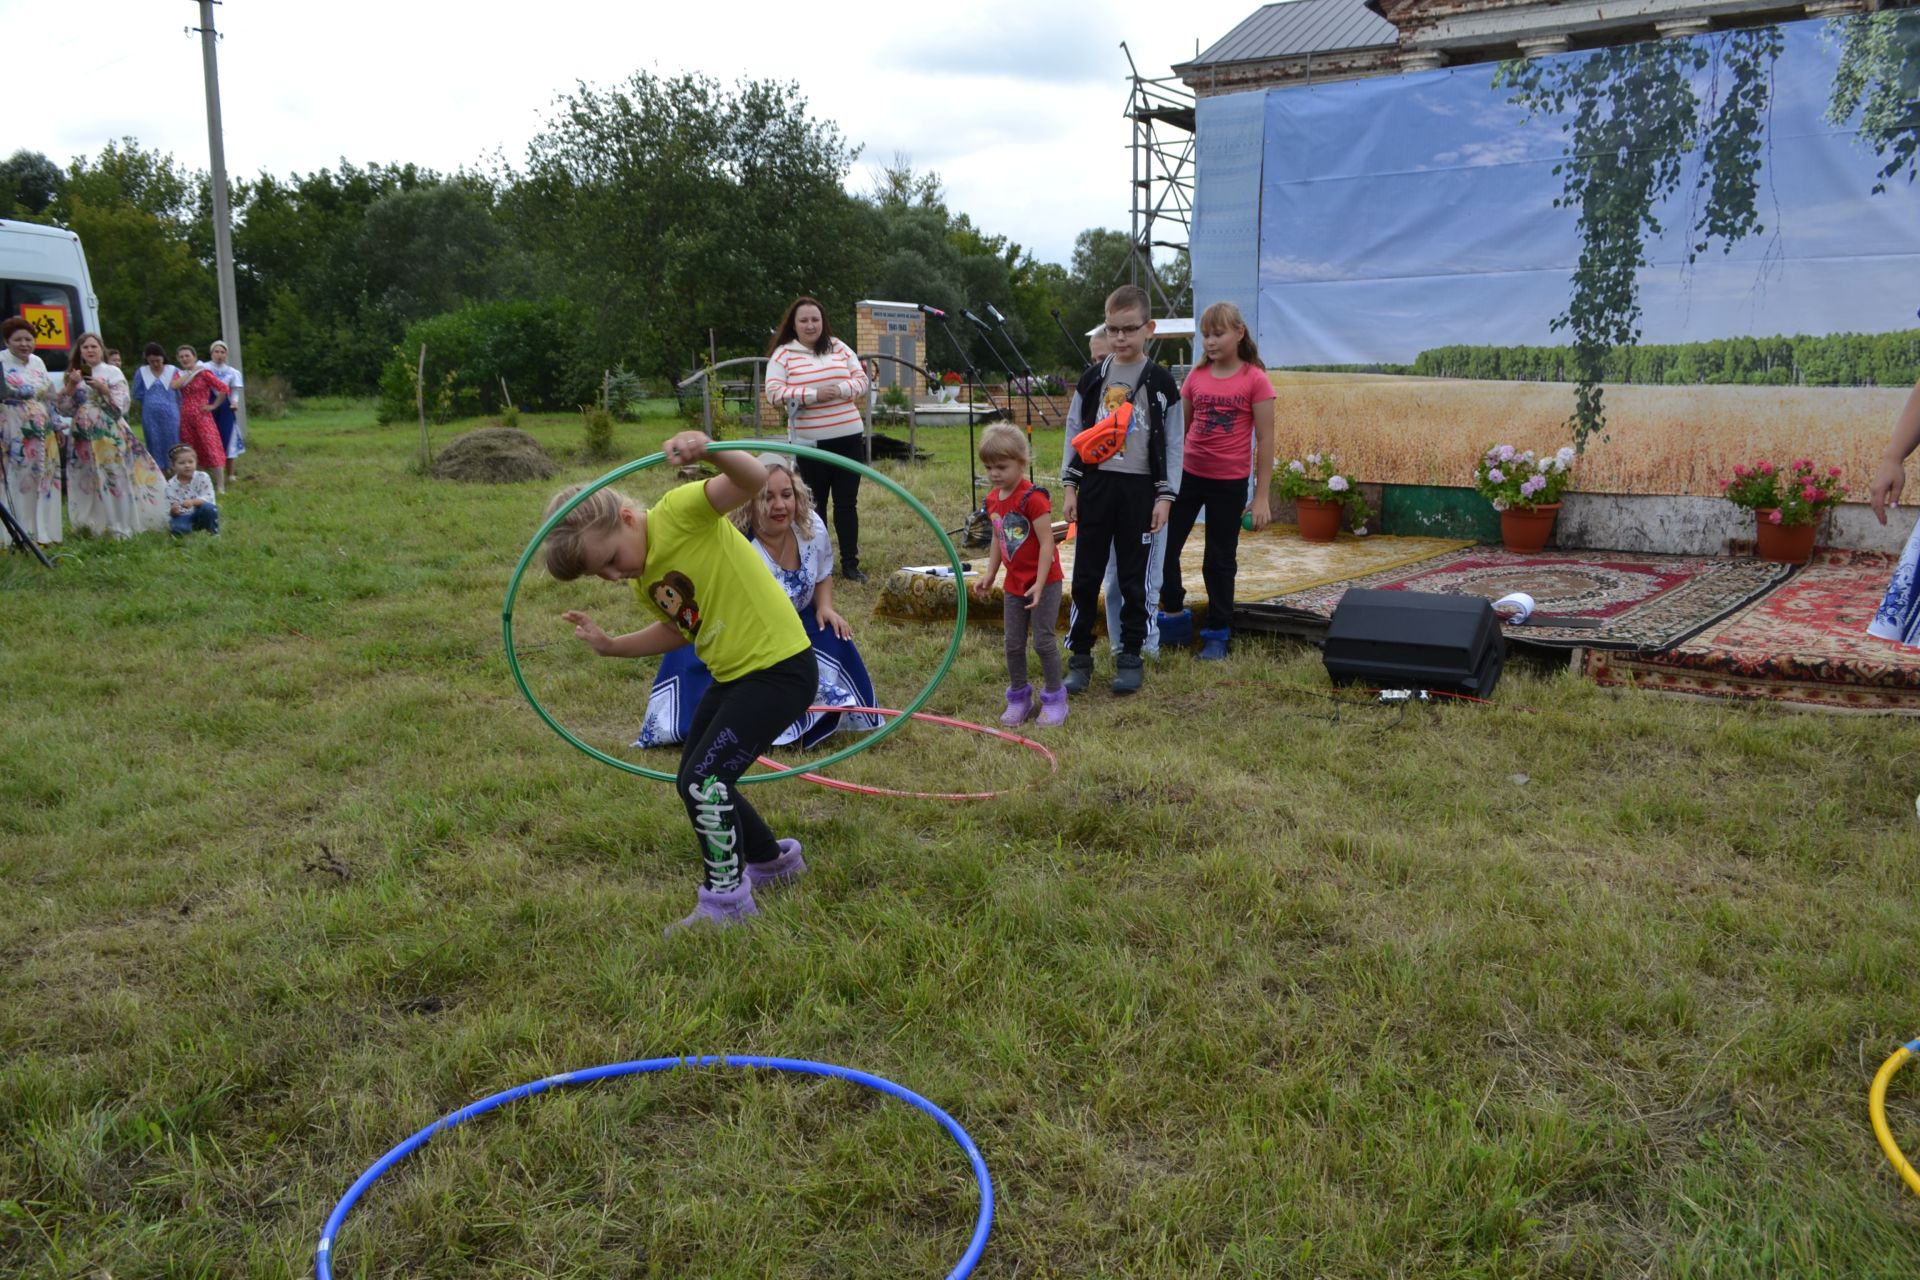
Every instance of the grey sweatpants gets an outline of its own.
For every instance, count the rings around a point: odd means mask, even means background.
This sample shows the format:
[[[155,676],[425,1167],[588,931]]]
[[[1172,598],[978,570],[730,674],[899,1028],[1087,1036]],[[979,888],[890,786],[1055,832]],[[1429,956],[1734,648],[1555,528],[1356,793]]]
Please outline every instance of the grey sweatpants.
[[[1041,663],[1045,690],[1051,692],[1062,687],[1062,664],[1058,645],[1057,622],[1062,599],[1063,582],[1058,581],[1033,587],[1040,593],[1038,603],[1028,610],[1029,596],[1006,594],[1003,603],[1003,620],[1010,688],[1017,689],[1029,683],[1029,669],[1026,652],[1030,633],[1033,648]]]

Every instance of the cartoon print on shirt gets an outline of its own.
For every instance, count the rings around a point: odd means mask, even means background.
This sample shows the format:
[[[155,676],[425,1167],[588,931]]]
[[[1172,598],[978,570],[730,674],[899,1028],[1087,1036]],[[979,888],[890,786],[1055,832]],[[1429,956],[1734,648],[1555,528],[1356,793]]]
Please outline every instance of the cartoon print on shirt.
[[[1031,521],[1020,511],[1010,511],[994,518],[994,522],[1000,527],[1003,547],[1002,554],[1004,562],[1010,564],[1018,551],[1031,535]]]
[[[696,601],[694,585],[686,575],[676,570],[670,570],[660,579],[647,588],[649,597],[690,640],[697,636],[702,622]]]
[[[1206,408],[1202,426],[1203,433],[1226,433],[1232,430],[1235,419],[1235,409],[1228,405],[1215,403]]]

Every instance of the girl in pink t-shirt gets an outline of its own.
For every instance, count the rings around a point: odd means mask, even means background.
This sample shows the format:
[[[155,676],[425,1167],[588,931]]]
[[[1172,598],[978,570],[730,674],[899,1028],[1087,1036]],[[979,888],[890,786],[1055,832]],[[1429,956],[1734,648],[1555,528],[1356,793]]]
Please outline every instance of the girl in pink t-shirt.
[[[1273,387],[1238,307],[1223,301],[1206,308],[1199,325],[1206,360],[1193,369],[1181,390],[1186,427],[1183,475],[1169,517],[1160,606],[1167,616],[1184,612],[1185,591],[1178,559],[1199,513],[1204,510],[1206,530],[1202,570],[1207,599],[1207,625],[1201,631],[1203,661],[1228,657],[1241,516],[1250,510],[1252,528],[1263,529],[1271,519],[1268,485],[1274,459]]]

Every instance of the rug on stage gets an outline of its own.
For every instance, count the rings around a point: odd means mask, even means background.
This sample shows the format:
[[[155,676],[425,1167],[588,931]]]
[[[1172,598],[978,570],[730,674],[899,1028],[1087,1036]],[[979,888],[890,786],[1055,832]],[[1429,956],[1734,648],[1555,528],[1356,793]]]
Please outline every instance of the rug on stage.
[[[1882,553],[1820,549],[1806,568],[1777,590],[1670,651],[1656,655],[1588,654],[1585,669],[1596,682],[1702,697],[1763,698],[1794,705],[1836,710],[1920,713],[1920,651],[1867,635],[1866,628],[1881,600],[1897,557]]]
[[[1296,526],[1275,524],[1259,532],[1242,531],[1239,541],[1235,599],[1242,602],[1260,601],[1360,576],[1396,571],[1472,545],[1460,539],[1342,535],[1332,543],[1310,543],[1299,537]],[[925,569],[896,569],[886,580],[874,611],[879,615],[904,620],[952,619],[954,612],[953,580]],[[1201,564],[1204,548],[1204,525],[1197,525],[1182,551],[1181,564],[1189,608],[1199,609],[1206,603]],[[991,603],[969,602],[969,620],[1000,625],[1002,592],[996,585]],[[1070,583],[1075,544],[1069,540],[1060,544],[1062,567]],[[968,561],[976,570],[985,568],[985,552],[972,553]],[[1063,604],[1062,625],[1067,611]]]
[[[1533,597],[1538,613],[1597,619],[1600,625],[1590,628],[1539,626],[1507,627],[1508,638],[1553,646],[1657,651],[1671,647],[1759,599],[1792,574],[1793,568],[1751,559],[1723,559],[1617,552],[1574,550],[1521,554],[1483,545],[1438,557],[1409,569],[1390,570],[1279,597],[1268,604],[1299,613],[1329,618],[1347,589],[1356,587],[1481,596],[1493,600],[1517,591]]]

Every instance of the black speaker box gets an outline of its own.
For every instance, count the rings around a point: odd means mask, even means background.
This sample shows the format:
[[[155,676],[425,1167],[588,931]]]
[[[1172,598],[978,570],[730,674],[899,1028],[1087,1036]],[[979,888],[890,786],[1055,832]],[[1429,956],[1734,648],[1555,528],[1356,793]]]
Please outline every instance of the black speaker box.
[[[1335,610],[1324,643],[1324,663],[1335,684],[1363,682],[1382,687],[1439,690],[1487,698],[1497,683],[1506,655],[1501,625],[1488,600],[1478,597],[1390,590],[1349,589]]]

